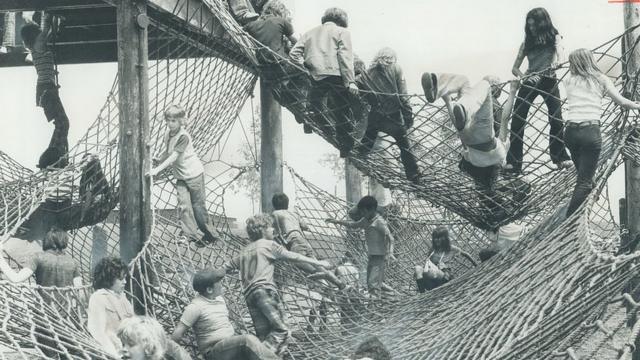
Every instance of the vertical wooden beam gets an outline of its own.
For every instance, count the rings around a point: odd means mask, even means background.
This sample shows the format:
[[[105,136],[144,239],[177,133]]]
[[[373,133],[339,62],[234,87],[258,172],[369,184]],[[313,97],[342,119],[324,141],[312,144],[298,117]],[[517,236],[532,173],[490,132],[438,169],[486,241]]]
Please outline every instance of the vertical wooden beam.
[[[274,193],[283,191],[283,163],[282,134],[281,105],[274,99],[270,85],[261,80],[260,85],[261,117],[261,164],[260,168],[261,172],[261,206],[262,212],[271,212],[273,208],[271,203],[271,199]]]
[[[120,162],[120,253],[123,260],[129,264],[141,250],[150,230],[150,184],[144,177],[149,168],[149,150],[147,146],[149,135],[148,102],[148,41],[146,8],[147,4],[145,0],[119,0],[117,4],[118,66],[119,90],[119,117],[120,133],[119,140]],[[130,288],[135,298],[134,302],[136,313],[144,313],[144,308],[140,278],[140,269],[136,268],[130,281]]]
[[[351,205],[355,205],[359,201],[362,196],[362,177],[359,171],[351,162],[348,157],[344,161],[345,171],[345,175],[346,197],[347,203]]]
[[[640,164],[633,159],[625,159],[625,177],[626,219],[626,224],[629,231],[628,236],[628,241],[633,242],[636,237],[640,235]],[[632,48],[632,51],[628,54],[626,68],[627,78],[632,81],[636,78],[636,74],[640,69],[640,46],[634,46],[636,40],[640,34],[640,29],[635,29],[627,35],[625,40],[626,48]],[[624,8],[624,20],[625,28],[628,29],[640,23],[640,4],[633,2],[627,2],[623,4]],[[630,141],[637,141],[638,133],[638,129],[634,129],[630,137]],[[636,93],[636,89],[627,89],[629,97]]]

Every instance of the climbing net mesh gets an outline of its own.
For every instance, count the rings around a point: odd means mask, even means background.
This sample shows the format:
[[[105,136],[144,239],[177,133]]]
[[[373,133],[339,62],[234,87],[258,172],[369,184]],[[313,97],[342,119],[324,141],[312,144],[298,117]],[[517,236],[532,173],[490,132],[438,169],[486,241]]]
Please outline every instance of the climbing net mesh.
[[[395,208],[386,215],[396,241],[395,260],[388,265],[386,281],[396,294],[382,297],[369,295],[365,289],[366,253],[363,236],[325,223],[325,217],[346,217],[350,205],[310,183],[291,168],[287,168],[295,188],[296,210],[311,227],[306,234],[317,255],[337,265],[347,250],[354,255],[354,263],[361,275],[358,285],[342,292],[325,283],[309,280],[301,270],[287,264],[278,264],[276,276],[292,334],[287,356],[297,359],[346,358],[366,334],[377,334],[396,358],[437,359],[482,358],[583,358],[616,359],[629,357],[640,329],[636,318],[638,290],[634,281],[638,254],[619,254],[621,229],[615,224],[605,182],[624,158],[639,158],[632,130],[637,118],[610,102],[603,106],[603,148],[593,193],[579,210],[566,220],[562,208],[572,193],[575,170],[551,170],[546,152],[548,125],[545,105],[533,102],[525,139],[525,179],[501,177],[498,191],[512,197],[504,205],[506,216],[490,226],[517,221],[527,229],[526,235],[512,247],[478,266],[465,259],[453,259],[454,280],[439,288],[417,296],[413,278],[414,265],[423,264],[430,251],[430,233],[438,224],[450,227],[454,244],[477,259],[479,251],[491,244],[487,234],[477,226],[485,222],[482,194],[457,167],[461,145],[442,105],[428,103],[422,95],[410,95],[415,124],[408,134],[422,175],[417,184],[406,179],[393,142],[385,138],[372,154],[353,152],[351,159],[362,172],[393,190]],[[190,286],[192,273],[206,267],[220,267],[249,241],[234,234],[225,216],[224,195],[243,173],[254,169],[235,166],[219,159],[231,129],[263,69],[254,54],[270,51],[242,31],[220,0],[207,0],[196,8],[155,9],[151,12],[149,80],[150,143],[161,144],[164,132],[162,110],[171,103],[184,103],[190,115],[187,129],[206,168],[207,206],[224,241],[199,248],[182,237],[175,189],[169,172],[153,178],[151,235],[136,258],[130,263],[132,300],[160,321],[170,333],[194,294]],[[61,183],[72,184],[72,200],[57,212],[72,215],[70,250],[88,284],[96,261],[109,254],[118,254],[118,109],[117,78],[93,125],[69,153],[69,165],[58,171],[32,173],[1,152],[0,161],[2,208],[0,228],[4,241],[10,237],[30,239],[31,221],[47,198]],[[4,302],[0,309],[1,358],[55,357],[54,353],[77,359],[108,358],[86,330],[86,308],[90,287],[49,288],[0,282],[0,295]],[[302,68],[274,56],[285,75],[283,82],[272,84],[276,99],[333,145],[338,145],[333,110],[311,113],[305,111],[309,77]],[[634,95],[637,74],[624,74],[625,60],[636,44],[627,44],[620,54],[624,33],[594,50],[602,69]],[[225,296],[237,332],[254,331],[237,276],[227,279]],[[356,113],[353,138],[359,142],[364,125]],[[100,176],[88,197],[82,185]],[[363,99],[353,99],[353,107],[367,110]],[[318,114],[327,119],[331,127],[317,125]],[[196,352],[192,338],[184,345]],[[21,267],[20,259],[11,259],[16,269]],[[566,73],[566,66],[557,72],[561,79]],[[157,155],[162,150],[160,145],[150,150]]]

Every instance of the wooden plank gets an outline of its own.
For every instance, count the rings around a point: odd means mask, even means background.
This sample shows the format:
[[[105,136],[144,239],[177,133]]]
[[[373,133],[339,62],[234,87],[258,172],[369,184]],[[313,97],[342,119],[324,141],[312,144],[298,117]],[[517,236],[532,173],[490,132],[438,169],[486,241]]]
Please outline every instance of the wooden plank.
[[[82,9],[99,8],[111,7],[112,6],[101,0],[2,0],[0,3],[0,12],[5,12],[9,11],[13,12],[18,11],[49,10],[49,11],[62,10]]]
[[[283,160],[281,106],[274,98],[270,87],[261,79],[260,84],[261,124],[261,164],[260,168],[261,172],[261,206],[262,212],[271,212],[273,209],[271,199],[275,192],[283,192]]]

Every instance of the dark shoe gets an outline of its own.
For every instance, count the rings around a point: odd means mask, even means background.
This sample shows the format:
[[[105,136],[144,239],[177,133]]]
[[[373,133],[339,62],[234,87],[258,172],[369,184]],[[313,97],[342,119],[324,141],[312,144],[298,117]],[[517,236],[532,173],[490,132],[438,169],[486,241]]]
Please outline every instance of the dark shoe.
[[[340,152],[340,158],[345,158],[349,157],[351,153],[351,149],[341,149]]]
[[[506,164],[502,169],[501,173],[505,176],[512,177],[514,177],[522,175],[522,169],[519,167],[515,166],[512,164]]]
[[[414,173],[416,174],[407,174],[407,179],[416,185],[419,185],[421,179],[421,175],[418,173]]]
[[[433,73],[425,72],[422,76],[421,81],[424,93],[426,98],[429,103],[433,103],[436,99],[437,91],[437,76]]]
[[[466,124],[467,114],[465,109],[463,105],[456,103],[453,107],[453,124],[457,131],[461,131],[464,130]]]
[[[313,129],[310,125],[305,123],[303,126],[303,129],[305,134],[309,134],[313,133]]]
[[[220,241],[220,238],[214,235],[210,234],[211,235],[203,235],[202,239],[199,241],[209,244],[214,244],[219,241]]]
[[[244,24],[257,20],[259,18],[259,14],[252,12],[246,12],[240,16],[240,22]]]
[[[207,244],[206,240],[205,242],[204,240],[204,236],[203,239],[198,239],[191,237],[189,239],[190,242],[194,243],[196,247],[201,248],[205,247]]]

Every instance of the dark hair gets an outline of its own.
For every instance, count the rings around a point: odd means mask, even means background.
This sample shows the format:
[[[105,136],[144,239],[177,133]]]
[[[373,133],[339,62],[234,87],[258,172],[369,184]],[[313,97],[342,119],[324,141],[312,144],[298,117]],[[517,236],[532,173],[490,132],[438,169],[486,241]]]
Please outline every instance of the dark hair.
[[[525,41],[524,43],[525,55],[531,50],[537,47],[548,47],[556,45],[556,37],[559,33],[552,23],[550,16],[546,9],[541,7],[530,10],[527,14],[525,24]],[[528,20],[531,19],[536,23],[537,27],[536,34],[532,33],[528,25]]]
[[[360,200],[357,205],[358,210],[373,210],[377,209],[378,203],[376,199],[372,196],[368,195],[360,199]]]
[[[289,199],[287,195],[283,193],[279,192],[275,194],[274,194],[272,198],[272,204],[275,210],[284,210],[288,209],[289,205]]]
[[[449,231],[447,227],[445,226],[437,226],[432,232],[432,243],[434,250],[436,250],[435,240],[438,239],[442,239],[443,241],[442,248],[437,249],[438,250],[449,251],[451,250],[451,244],[450,240]]]
[[[321,19],[321,23],[324,24],[327,22],[332,22],[341,27],[346,28],[348,27],[348,17],[347,13],[343,9],[335,7],[327,9]]]
[[[40,169],[45,169],[50,166],[56,164],[58,168],[63,168],[67,166],[68,162],[63,151],[62,151],[57,147],[48,147],[42,154],[39,159],[37,167]]]
[[[390,360],[391,358],[390,352],[389,352],[381,341],[375,336],[368,336],[363,342],[359,344],[356,350],[354,355],[354,359],[370,358],[374,360]]]
[[[46,234],[44,238],[42,247],[44,251],[48,250],[52,250],[61,251],[67,248],[68,242],[68,237],[67,232],[61,229],[54,225]]]
[[[105,257],[98,262],[93,271],[93,286],[95,290],[102,289],[107,289],[111,288],[116,280],[123,277],[127,272],[128,269],[126,264],[118,257]]]
[[[29,23],[22,26],[20,32],[22,38],[27,48],[31,48],[34,46],[36,39],[41,33],[40,27],[36,24]]]
[[[220,270],[211,269],[208,269],[197,272],[193,277],[192,284],[193,289],[203,296],[206,292],[207,288],[213,287],[213,285],[217,283],[224,277],[224,273]]]

